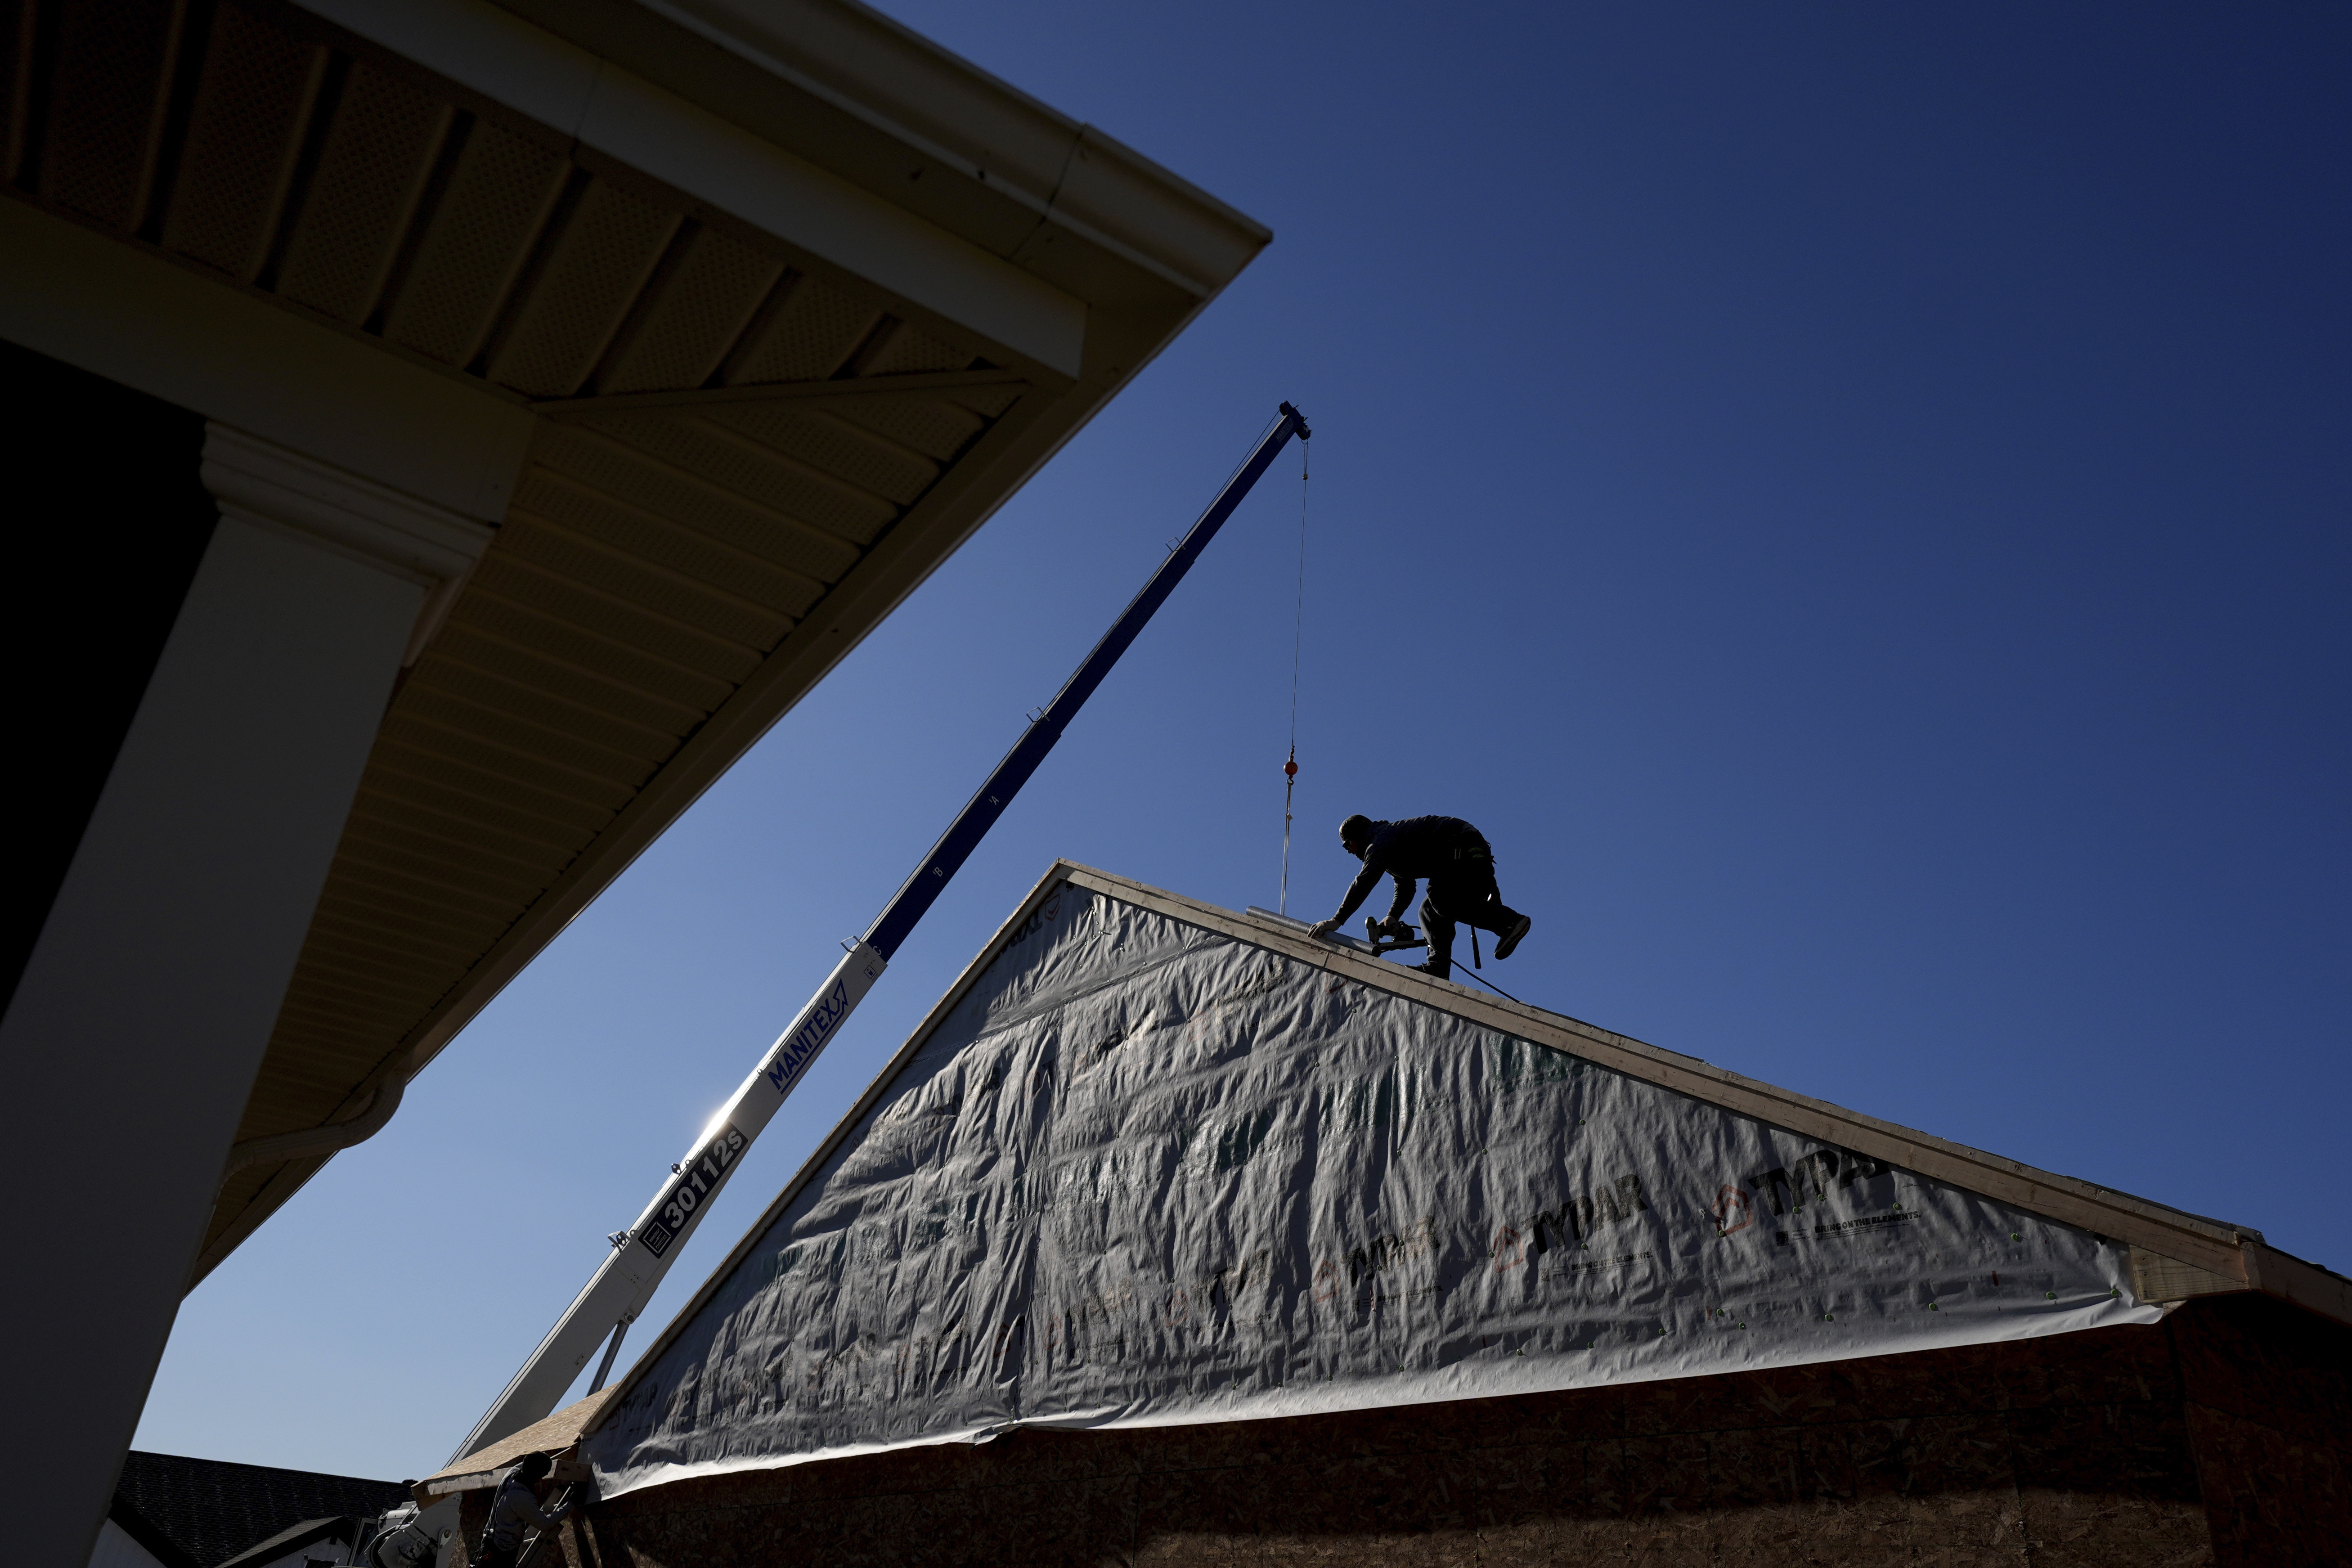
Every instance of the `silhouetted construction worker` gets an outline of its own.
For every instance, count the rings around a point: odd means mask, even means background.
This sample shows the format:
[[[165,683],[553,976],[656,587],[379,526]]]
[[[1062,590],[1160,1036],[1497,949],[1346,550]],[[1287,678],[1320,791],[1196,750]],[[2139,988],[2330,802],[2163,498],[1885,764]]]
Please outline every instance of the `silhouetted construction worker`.
[[[570,1511],[569,1503],[560,1504],[551,1511],[541,1510],[534,1488],[551,1472],[551,1461],[546,1453],[527,1454],[508,1474],[495,1491],[483,1537],[483,1552],[473,1559],[477,1568],[511,1568],[522,1546],[527,1530],[534,1525],[542,1531],[552,1531]]]
[[[1452,947],[1457,922],[1496,933],[1496,958],[1507,958],[1530,929],[1531,919],[1503,905],[1496,885],[1492,850],[1484,837],[1469,823],[1447,816],[1420,816],[1398,822],[1375,821],[1356,814],[1343,820],[1339,832],[1343,848],[1364,862],[1335,916],[1314,926],[1312,935],[1327,937],[1355,912],[1383,874],[1394,879],[1396,891],[1381,929],[1385,934],[1407,936],[1402,918],[1421,879],[1429,884],[1421,911],[1430,956],[1417,968],[1441,978],[1450,977]]]

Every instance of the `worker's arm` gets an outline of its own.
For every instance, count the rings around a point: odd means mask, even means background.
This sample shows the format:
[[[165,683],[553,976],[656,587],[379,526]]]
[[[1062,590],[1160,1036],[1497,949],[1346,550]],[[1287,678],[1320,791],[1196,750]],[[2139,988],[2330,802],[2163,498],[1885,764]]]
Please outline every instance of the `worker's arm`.
[[[1350,884],[1341,906],[1335,915],[1313,927],[1311,934],[1318,938],[1327,936],[1348,920],[1362,903],[1385,869],[1383,858],[1375,850],[1368,852],[1363,868]]]
[[[552,1530],[569,1514],[571,1505],[567,1502],[556,1506],[551,1511],[540,1510],[535,1499],[520,1510],[529,1522],[541,1529]]]
[[[505,1509],[520,1521],[542,1529],[553,1529],[570,1511],[569,1502],[559,1505],[551,1512],[542,1510],[534,1493],[527,1487],[517,1484],[504,1489],[504,1495],[500,1500]]]
[[[1418,879],[1404,876],[1401,872],[1393,874],[1396,890],[1387,918],[1387,923],[1393,925],[1401,920],[1409,906],[1417,889]]]

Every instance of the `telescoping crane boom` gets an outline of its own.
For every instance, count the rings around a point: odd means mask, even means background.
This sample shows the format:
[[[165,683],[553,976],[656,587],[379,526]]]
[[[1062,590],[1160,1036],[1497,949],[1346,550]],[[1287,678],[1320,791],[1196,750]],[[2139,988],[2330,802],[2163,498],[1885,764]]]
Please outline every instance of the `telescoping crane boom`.
[[[610,1237],[614,1250],[454,1454],[452,1463],[546,1416],[601,1342],[606,1351],[591,1389],[602,1388],[627,1328],[645,1307],[739,1161],[883,972],[888,961],[1050,751],[1071,721],[1292,437],[1311,437],[1305,416],[1285,401],[1276,420],[1205,510],[1046,707],[1042,710],[888,903],[705,1128],[699,1139],[631,1227]]]

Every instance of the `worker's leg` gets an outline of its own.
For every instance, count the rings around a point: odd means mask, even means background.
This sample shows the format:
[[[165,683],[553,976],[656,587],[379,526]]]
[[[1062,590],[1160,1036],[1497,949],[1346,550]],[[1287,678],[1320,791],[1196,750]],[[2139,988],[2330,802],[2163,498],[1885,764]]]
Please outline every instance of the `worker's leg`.
[[[1452,947],[1457,923],[1448,911],[1440,882],[1433,878],[1420,910],[1429,956],[1418,968],[1442,978],[1450,977]]]
[[[1530,919],[1502,902],[1490,858],[1467,864],[1460,880],[1461,891],[1457,894],[1449,893],[1453,907],[1465,922],[1496,934],[1501,939],[1495,950],[1496,959],[1507,959],[1532,923]]]
[[[1498,960],[1509,958],[1532,924],[1531,918],[1513,910],[1502,903],[1497,892],[1491,905],[1496,916],[1496,923],[1486,928],[1496,931],[1500,938],[1495,950],[1495,955]]]
[[[1433,958],[1440,951],[1435,944],[1435,921],[1431,920],[1433,909],[1444,911],[1447,955],[1456,922],[1496,933],[1500,940],[1494,952],[1497,959],[1508,957],[1531,924],[1531,920],[1502,903],[1488,863],[1474,861],[1454,876],[1432,879],[1423,913],[1432,932]],[[1451,970],[1435,967],[1434,962],[1426,967],[1444,976]]]
[[[1494,950],[1494,956],[1499,960],[1508,958],[1531,926],[1531,919],[1504,903],[1489,871],[1476,906],[1477,913],[1475,922],[1479,929],[1494,932],[1499,939]]]

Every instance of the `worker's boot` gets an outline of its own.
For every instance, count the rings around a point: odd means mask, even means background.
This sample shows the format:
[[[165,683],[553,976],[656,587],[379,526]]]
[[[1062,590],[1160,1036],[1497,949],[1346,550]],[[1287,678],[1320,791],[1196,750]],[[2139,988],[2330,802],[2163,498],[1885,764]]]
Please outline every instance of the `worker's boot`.
[[[1531,928],[1531,918],[1505,908],[1501,912],[1502,922],[1501,936],[1496,946],[1494,955],[1499,961],[1508,958]]]
[[[1429,956],[1423,963],[1411,967],[1441,979],[1451,978],[1451,950],[1455,928],[1450,922],[1441,926],[1438,921],[1430,919],[1431,910],[1424,908],[1423,932],[1428,942]]]

